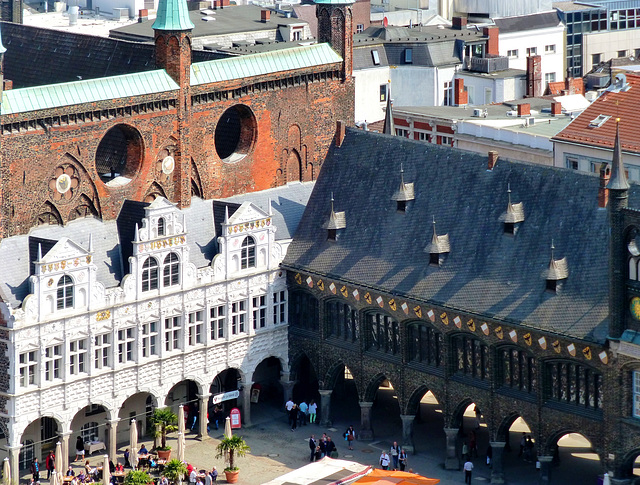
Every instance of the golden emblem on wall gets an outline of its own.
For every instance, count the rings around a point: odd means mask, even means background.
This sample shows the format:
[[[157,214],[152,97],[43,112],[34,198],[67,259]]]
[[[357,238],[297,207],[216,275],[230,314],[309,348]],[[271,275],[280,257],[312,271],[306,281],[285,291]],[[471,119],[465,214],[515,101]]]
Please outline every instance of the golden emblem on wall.
[[[415,314],[418,318],[422,318],[422,310],[420,306],[415,306],[413,309],[413,310]]]
[[[348,290],[346,286],[342,286],[340,290],[341,293],[343,297],[348,298]]]
[[[473,332],[475,332],[476,328],[475,323],[473,319],[470,319],[467,323],[468,328]]]
[[[296,273],[294,277],[295,282],[299,285],[303,284],[302,283],[302,278],[300,274],[301,273]]]
[[[394,298],[389,301],[389,307],[394,311],[396,311],[397,307],[397,305]]]
[[[111,315],[110,310],[103,310],[105,311],[101,311],[97,312],[96,317],[96,319],[97,321],[101,321],[109,319]]]
[[[369,304],[373,303],[372,302],[372,298],[369,292],[367,292],[364,296],[365,301]]]
[[[582,352],[583,352],[583,354],[587,360],[591,360],[592,358],[592,353],[590,347],[585,347]]]
[[[531,346],[532,342],[532,337],[530,333],[528,333],[523,336],[523,338],[524,340],[527,345]]]
[[[503,339],[503,331],[501,326],[497,326],[494,331],[496,335],[499,339]]]
[[[557,340],[553,342],[552,345],[553,348],[556,353],[560,353],[561,351],[561,346],[559,341]]]
[[[318,288],[322,291],[324,291],[324,282],[322,280],[318,280],[317,283]]]
[[[446,313],[447,312],[443,312],[440,316],[440,318],[443,324],[447,325],[449,324],[448,317]]]

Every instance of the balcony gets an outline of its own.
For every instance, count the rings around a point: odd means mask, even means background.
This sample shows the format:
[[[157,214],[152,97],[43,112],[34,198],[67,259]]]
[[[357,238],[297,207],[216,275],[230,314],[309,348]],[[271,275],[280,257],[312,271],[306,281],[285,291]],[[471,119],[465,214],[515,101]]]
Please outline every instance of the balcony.
[[[505,70],[509,68],[509,59],[505,56],[491,56],[483,58],[477,57],[465,57],[464,68],[467,70],[475,72],[488,73],[496,72]]]

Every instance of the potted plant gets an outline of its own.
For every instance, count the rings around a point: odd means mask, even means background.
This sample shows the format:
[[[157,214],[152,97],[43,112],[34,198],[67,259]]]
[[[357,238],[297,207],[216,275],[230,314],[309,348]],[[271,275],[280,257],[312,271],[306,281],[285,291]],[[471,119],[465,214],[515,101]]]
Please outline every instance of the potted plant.
[[[171,453],[171,447],[167,446],[166,439],[168,433],[178,430],[177,422],[178,418],[176,414],[168,407],[155,409],[150,419],[154,427],[154,435],[161,437],[161,446],[156,449],[159,458],[168,460]]]
[[[124,485],[148,485],[154,482],[148,473],[142,470],[133,470],[128,472],[124,479]]]
[[[182,479],[187,473],[187,468],[185,464],[181,461],[177,459],[173,459],[168,461],[164,468],[163,473],[167,478],[167,479],[173,483],[179,483]]]
[[[224,470],[226,477],[227,483],[236,483],[238,479],[239,469],[235,464],[235,456],[241,457],[245,456],[247,452],[250,452],[250,448],[241,436],[233,435],[235,436],[223,438],[217,447],[217,453],[216,457],[219,458],[223,456],[228,457],[229,466]]]

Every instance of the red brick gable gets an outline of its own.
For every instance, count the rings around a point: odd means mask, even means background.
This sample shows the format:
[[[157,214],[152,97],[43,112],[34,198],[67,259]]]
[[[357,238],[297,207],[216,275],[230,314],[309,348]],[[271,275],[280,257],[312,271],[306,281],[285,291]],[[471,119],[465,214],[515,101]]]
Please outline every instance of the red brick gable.
[[[640,112],[638,108],[640,104],[640,75],[626,74],[626,78],[631,89],[618,92],[606,91],[564,129],[551,140],[572,142],[598,147],[613,148],[616,130],[616,118],[621,118],[620,131],[621,144],[624,151],[640,153]],[[600,127],[590,126],[592,121],[601,115],[610,116]]]

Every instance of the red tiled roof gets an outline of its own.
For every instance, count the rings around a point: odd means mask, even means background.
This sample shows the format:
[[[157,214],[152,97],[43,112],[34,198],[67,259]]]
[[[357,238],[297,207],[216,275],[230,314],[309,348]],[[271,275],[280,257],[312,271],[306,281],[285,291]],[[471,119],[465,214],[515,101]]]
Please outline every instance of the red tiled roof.
[[[582,78],[571,78],[565,81],[551,82],[548,85],[548,90],[549,94],[555,96],[562,95],[564,90],[568,90],[568,94],[584,94],[584,84]]]
[[[607,148],[613,148],[616,131],[616,118],[620,118],[620,136],[621,146],[624,151],[640,153],[640,75],[626,74],[627,81],[630,86],[630,90],[617,92],[606,91],[578,116],[563,130],[551,139]],[[599,127],[593,127],[589,124],[600,115],[611,117]]]

